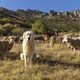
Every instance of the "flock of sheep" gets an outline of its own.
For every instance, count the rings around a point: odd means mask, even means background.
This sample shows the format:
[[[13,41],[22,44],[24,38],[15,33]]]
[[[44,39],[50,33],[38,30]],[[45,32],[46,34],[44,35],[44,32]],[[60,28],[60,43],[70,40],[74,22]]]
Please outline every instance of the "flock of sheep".
[[[67,43],[67,46],[74,50],[75,53],[75,50],[78,50],[79,52],[80,48],[80,36],[64,36],[63,41],[62,39],[62,43]]]
[[[80,50],[80,36],[79,35],[67,34],[66,35],[60,36],[52,36],[51,39],[50,44],[51,42],[51,46],[53,49],[54,44],[57,43],[64,44],[68,46],[70,48],[74,50],[75,53],[75,50]]]
[[[36,52],[35,51],[35,43],[40,42],[46,42],[45,37],[42,35],[36,35],[31,31],[27,31],[23,33],[23,36],[10,36],[0,37],[0,52],[4,53],[9,51],[13,46],[13,45],[17,43],[22,44],[22,50],[23,50],[21,54],[20,55],[21,60],[24,60],[25,63],[25,67],[27,63],[32,63],[32,61],[33,57]],[[59,36],[53,36],[49,39],[49,43],[51,46],[51,48],[54,48],[54,44],[57,43],[61,44],[66,43],[66,45],[75,51],[76,49],[79,50],[80,50],[80,36],[76,36],[71,34],[67,35]],[[36,56],[39,57],[39,55]]]

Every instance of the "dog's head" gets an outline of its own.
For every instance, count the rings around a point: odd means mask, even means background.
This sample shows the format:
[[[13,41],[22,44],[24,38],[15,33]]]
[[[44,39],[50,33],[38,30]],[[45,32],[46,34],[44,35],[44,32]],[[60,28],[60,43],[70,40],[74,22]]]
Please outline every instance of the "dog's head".
[[[27,31],[23,33],[23,39],[27,40],[26,41],[26,42],[33,41],[35,38],[35,34],[31,31]]]

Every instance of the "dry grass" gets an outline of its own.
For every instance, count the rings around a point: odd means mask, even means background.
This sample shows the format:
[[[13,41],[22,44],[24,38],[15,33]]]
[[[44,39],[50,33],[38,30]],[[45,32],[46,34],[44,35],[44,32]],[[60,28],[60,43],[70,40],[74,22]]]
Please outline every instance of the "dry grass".
[[[21,44],[14,45],[12,49],[9,53],[1,54],[0,67],[0,80],[80,80],[80,53],[77,52],[77,50],[74,54],[72,50],[68,48],[64,45],[63,44],[60,48],[59,44],[54,45],[54,46],[53,50],[48,44],[42,43],[43,44],[38,44],[36,47],[36,53],[41,55],[42,57],[39,61],[34,64],[33,63],[30,67],[30,65],[27,65],[27,67],[24,67],[23,63],[24,62],[20,60],[19,56],[22,51]]]

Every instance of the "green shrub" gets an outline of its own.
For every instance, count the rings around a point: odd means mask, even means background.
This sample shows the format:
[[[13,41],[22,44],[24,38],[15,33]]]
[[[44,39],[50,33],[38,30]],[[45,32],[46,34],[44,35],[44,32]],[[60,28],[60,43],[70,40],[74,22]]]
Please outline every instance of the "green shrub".
[[[13,29],[12,32],[14,35],[22,35],[23,33],[26,29],[18,27],[17,27]]]
[[[43,34],[45,29],[43,24],[40,20],[36,20],[38,21],[34,21],[36,22],[32,24],[32,31],[36,33],[40,33],[41,34],[42,32]]]
[[[0,35],[3,35],[5,31],[5,30],[1,24],[0,26]]]

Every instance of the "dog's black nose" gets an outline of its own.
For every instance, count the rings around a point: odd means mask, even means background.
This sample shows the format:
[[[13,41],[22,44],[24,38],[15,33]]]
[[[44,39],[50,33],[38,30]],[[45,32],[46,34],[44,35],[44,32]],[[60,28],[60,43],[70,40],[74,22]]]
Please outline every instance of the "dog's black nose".
[[[30,37],[28,37],[28,40],[30,40]]]

